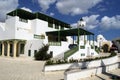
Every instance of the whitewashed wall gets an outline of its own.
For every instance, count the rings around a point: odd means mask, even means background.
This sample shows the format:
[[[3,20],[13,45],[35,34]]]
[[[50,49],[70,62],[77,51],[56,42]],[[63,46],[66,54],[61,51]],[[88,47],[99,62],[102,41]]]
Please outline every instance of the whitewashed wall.
[[[81,68],[88,67],[86,68],[98,67],[102,65],[108,65],[118,62],[118,56],[115,56],[110,58],[99,60],[92,61],[77,63],[71,63],[67,64],[55,65],[45,66],[44,71],[53,71],[64,70],[77,68]]]
[[[64,52],[70,49],[68,47],[69,43],[67,42],[62,41],[61,44],[61,46],[50,46],[49,48],[49,52],[52,51],[53,51],[53,57],[55,58],[60,57],[64,57]],[[63,56],[60,56],[61,55]]]
[[[25,22],[19,21],[19,17],[16,18],[15,31],[15,39],[18,39],[29,40],[33,39],[33,33],[31,31],[31,21],[29,19],[27,23]]]
[[[82,78],[88,77],[92,77],[93,75],[100,74],[103,72],[107,72],[118,68],[119,64],[120,63],[115,63],[117,64],[108,65],[104,67],[100,67],[89,69],[77,71],[71,72],[66,72],[64,78],[64,80],[80,80]]]
[[[3,37],[4,36],[2,39],[2,40],[9,39],[14,39],[15,37],[15,28],[16,18],[18,17],[12,17],[10,18],[5,21],[5,25],[6,29],[5,29],[4,33]]]
[[[0,40],[2,40],[4,38],[5,34],[4,32],[6,27],[5,28],[5,23],[1,22],[0,22]]]
[[[43,46],[42,41],[43,40],[29,40],[28,42],[27,40],[25,47],[25,51],[24,52],[27,57],[28,55],[28,50],[31,50],[31,57],[35,56],[34,55],[34,50],[38,50]]]
[[[88,42],[85,46],[85,48],[86,49],[79,49],[79,51],[78,51],[72,55],[68,57],[68,61],[70,59],[77,59],[86,58],[88,56],[97,56],[99,54],[93,49],[91,49],[91,47]],[[83,46],[84,46],[82,43],[78,46]],[[81,54],[86,54],[83,56],[81,56]],[[89,50],[88,48],[89,46]],[[82,45],[81,45],[81,44],[82,44]]]

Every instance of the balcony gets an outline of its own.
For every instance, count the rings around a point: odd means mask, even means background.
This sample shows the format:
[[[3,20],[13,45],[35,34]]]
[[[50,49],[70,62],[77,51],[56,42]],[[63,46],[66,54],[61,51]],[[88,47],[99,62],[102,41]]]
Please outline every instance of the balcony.
[[[48,44],[51,46],[61,46],[61,42],[49,42]]]

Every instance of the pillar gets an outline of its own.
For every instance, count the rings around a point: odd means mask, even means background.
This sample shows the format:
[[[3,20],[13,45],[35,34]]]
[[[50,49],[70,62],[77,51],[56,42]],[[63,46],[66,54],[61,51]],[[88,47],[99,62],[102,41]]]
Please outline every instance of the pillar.
[[[4,42],[2,42],[2,56],[4,56]]]
[[[58,30],[58,42],[60,42],[60,30]]]
[[[84,47],[86,43],[85,36],[85,32],[84,34]]]
[[[8,40],[7,42],[7,57],[11,56],[10,55],[10,44]]]
[[[95,49],[94,40],[94,34],[93,37],[93,49]]]
[[[89,45],[91,45],[90,42],[90,34],[89,37]]]
[[[80,44],[79,46],[80,42],[79,44],[79,39],[80,33],[79,35],[80,32],[78,27],[78,50],[80,50]]]
[[[15,58],[16,57],[17,47],[17,41],[14,41],[13,44],[14,47],[13,52],[13,57]]]

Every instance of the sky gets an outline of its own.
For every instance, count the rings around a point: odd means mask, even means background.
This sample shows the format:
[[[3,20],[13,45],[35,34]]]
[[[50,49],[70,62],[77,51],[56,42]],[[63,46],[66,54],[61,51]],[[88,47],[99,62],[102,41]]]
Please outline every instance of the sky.
[[[102,34],[107,40],[112,40],[116,38],[120,38],[120,0],[0,0],[0,21],[3,22],[4,22],[6,17],[6,13],[7,13],[18,8],[21,8],[31,12],[41,12],[55,18],[70,24],[71,26],[75,27],[77,26],[77,22],[82,18],[86,21],[86,26],[85,26],[87,30],[93,32],[95,35],[96,37],[98,34]]]

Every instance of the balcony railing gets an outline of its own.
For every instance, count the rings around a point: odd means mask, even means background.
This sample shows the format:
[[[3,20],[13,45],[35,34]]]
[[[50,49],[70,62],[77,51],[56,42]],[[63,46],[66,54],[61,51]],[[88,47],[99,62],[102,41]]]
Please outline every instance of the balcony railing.
[[[80,46],[80,49],[85,49],[85,46]]]
[[[51,46],[61,46],[61,42],[49,42],[48,44]]]

